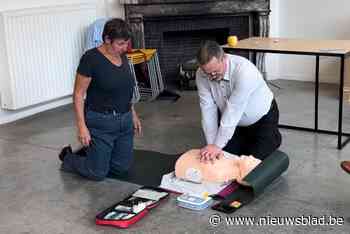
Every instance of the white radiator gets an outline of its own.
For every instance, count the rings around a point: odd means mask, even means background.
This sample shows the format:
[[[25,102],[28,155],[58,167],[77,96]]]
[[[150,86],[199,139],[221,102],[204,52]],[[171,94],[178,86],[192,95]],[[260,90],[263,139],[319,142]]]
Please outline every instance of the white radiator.
[[[7,11],[1,13],[0,36],[0,63],[2,63],[0,78],[1,105],[3,109],[15,110],[67,96],[72,94],[76,68],[83,51],[85,40],[86,29],[96,18],[96,5],[93,3],[83,3],[85,4],[66,5],[50,7]]]

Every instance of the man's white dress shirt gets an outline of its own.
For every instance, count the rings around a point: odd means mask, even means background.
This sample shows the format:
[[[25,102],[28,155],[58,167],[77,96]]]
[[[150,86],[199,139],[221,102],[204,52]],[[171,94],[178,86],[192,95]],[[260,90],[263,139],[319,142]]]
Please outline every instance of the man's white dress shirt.
[[[202,126],[206,138],[207,144],[214,144],[221,148],[225,147],[228,142],[232,137],[237,126],[248,126],[254,124],[266,114],[268,113],[273,99],[273,95],[256,66],[247,59],[243,57],[229,54],[225,54],[226,58],[226,68],[224,78],[219,81],[210,81],[205,73],[199,68],[196,73],[196,82],[200,101],[200,105],[202,116]],[[218,108],[221,114],[220,124],[218,127]]]

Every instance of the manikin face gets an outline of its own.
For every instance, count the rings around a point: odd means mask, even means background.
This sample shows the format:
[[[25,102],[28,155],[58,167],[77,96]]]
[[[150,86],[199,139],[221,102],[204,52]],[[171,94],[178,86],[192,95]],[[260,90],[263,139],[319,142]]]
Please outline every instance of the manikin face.
[[[119,39],[114,39],[111,43],[111,40],[107,39],[106,42],[109,46],[110,44],[110,52],[117,56],[121,55],[127,52],[128,46],[130,39],[129,40]]]
[[[223,79],[225,71],[225,57],[219,58],[213,57],[208,63],[201,66],[202,71],[208,76],[209,80],[214,80],[218,81],[222,79]]]
[[[187,152],[182,155],[177,161],[175,165],[175,173],[176,177],[190,181],[199,183],[204,182],[226,182],[235,179],[239,177],[239,170],[237,161],[238,157],[233,158],[235,159],[227,159],[223,157],[219,160],[215,160],[214,164],[200,162],[200,150],[196,149]]]
[[[200,162],[200,149],[194,149],[188,151],[182,155],[177,161],[175,165],[175,174],[177,178],[185,179],[185,180],[198,183],[205,182],[215,182],[219,183],[226,182],[232,180],[237,180],[238,182],[242,182],[243,178],[262,161],[251,156],[243,156],[239,157],[225,152],[227,156],[223,156],[219,159],[214,161],[214,163],[206,163]]]

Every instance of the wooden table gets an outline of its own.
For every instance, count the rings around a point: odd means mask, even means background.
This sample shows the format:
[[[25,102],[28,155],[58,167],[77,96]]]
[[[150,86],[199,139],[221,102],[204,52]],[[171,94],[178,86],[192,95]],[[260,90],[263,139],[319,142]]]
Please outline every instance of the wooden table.
[[[226,45],[222,46],[225,52],[240,51],[246,51],[253,52],[256,58],[256,52],[284,54],[307,55],[315,56],[316,60],[315,75],[315,97],[314,104],[315,110],[314,123],[314,127],[310,128],[288,125],[279,125],[279,127],[284,128],[307,131],[329,134],[336,135],[338,136],[337,148],[342,149],[350,140],[350,133],[344,133],[342,128],[344,91],[349,91],[350,89],[344,86],[345,81],[345,62],[349,63],[350,47],[350,40],[317,40],[295,39],[274,38],[252,37],[251,38],[240,40],[235,47],[230,47]],[[338,105],[338,130],[336,131],[323,130],[318,128],[318,108],[319,86],[319,60],[320,56],[336,57],[340,58],[339,96]],[[349,137],[342,143],[342,136]],[[257,62],[255,58],[253,62]]]

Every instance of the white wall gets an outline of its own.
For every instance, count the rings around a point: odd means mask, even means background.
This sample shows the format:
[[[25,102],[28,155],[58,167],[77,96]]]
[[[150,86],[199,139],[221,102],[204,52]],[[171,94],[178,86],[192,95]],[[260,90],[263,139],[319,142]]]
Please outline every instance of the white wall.
[[[107,13],[111,16],[120,17],[124,17],[124,12],[123,8],[119,5],[119,1],[117,0],[59,0],[61,1],[53,0],[1,0],[0,3],[0,11],[15,9],[30,8],[34,7],[51,6],[57,5],[72,4],[84,2],[96,2],[98,7],[98,14],[100,15],[104,15]]]
[[[59,0],[61,1],[53,0],[0,0],[0,11],[28,8],[38,7],[42,7],[58,5],[69,4],[74,4],[84,2],[96,2],[97,6],[97,15],[102,17],[107,15],[108,16],[119,17],[124,18],[124,12],[123,7],[119,5],[118,0]],[[71,97],[66,97],[68,98],[64,98],[36,106],[16,111],[11,111],[5,110],[0,108],[0,124],[2,124],[16,120],[36,113],[57,107],[63,105],[73,102]],[[6,61],[2,61],[0,56],[0,65],[6,63]],[[0,84],[0,91],[1,89],[1,82]],[[2,77],[5,79],[7,77]]]
[[[313,39],[350,39],[350,0],[271,0],[270,35],[274,37],[306,38]],[[273,55],[269,54],[267,57],[267,75],[268,79],[287,79],[309,81],[314,81],[314,67],[315,59],[312,57],[289,55]],[[118,4],[119,0],[27,0],[0,0],[0,11],[44,6],[48,6],[84,2],[97,2],[97,11],[99,16],[105,16],[124,17],[123,7]],[[71,102],[71,98],[63,99],[19,111],[8,111],[0,109],[0,124],[8,122]],[[324,82],[338,82],[338,62],[333,58],[321,57],[320,64],[320,79]],[[6,61],[0,61],[1,64]]]
[[[320,39],[350,39],[350,0],[344,0],[271,0],[271,11],[272,9],[271,25],[272,31],[271,36],[275,36],[293,38]],[[277,67],[268,58],[267,63],[267,75],[269,79],[286,79],[308,81],[314,81],[315,65],[315,58],[311,56],[282,55],[280,56],[271,56],[278,61]],[[320,57],[320,78],[321,82],[338,83],[339,78],[339,64],[337,59],[326,57]]]

